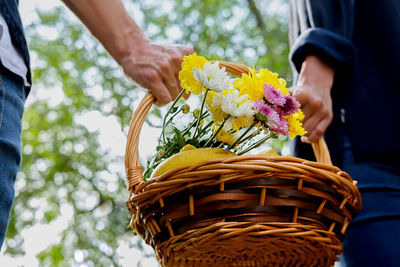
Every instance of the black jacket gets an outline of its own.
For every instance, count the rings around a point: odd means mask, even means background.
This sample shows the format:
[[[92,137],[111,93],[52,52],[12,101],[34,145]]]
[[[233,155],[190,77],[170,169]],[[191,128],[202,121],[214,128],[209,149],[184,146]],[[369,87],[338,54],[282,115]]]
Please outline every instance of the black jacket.
[[[343,149],[343,136],[348,133],[356,160],[382,160],[396,165],[400,164],[400,142],[398,137],[400,133],[400,85],[398,79],[400,75],[400,0],[290,0],[291,15],[290,22],[290,39],[291,47],[290,58],[294,72],[295,80],[300,70],[301,65],[307,55],[313,54],[321,57],[334,66],[335,70],[335,77],[332,93],[334,118],[325,135],[334,162],[340,163]],[[304,147],[297,142],[296,149],[300,156],[306,157]]]
[[[0,11],[4,18],[6,22],[10,32],[12,43],[21,54],[28,69],[27,80],[32,85],[30,66],[30,60],[29,56],[27,43],[25,37],[23,27],[20,16],[18,10],[18,2],[15,0],[0,0]],[[28,94],[29,88],[26,88]]]

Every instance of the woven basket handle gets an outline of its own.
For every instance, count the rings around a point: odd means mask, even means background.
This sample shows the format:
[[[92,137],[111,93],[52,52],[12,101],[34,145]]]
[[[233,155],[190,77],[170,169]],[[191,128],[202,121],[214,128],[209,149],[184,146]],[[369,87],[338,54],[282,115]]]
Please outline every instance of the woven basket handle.
[[[138,148],[139,142],[139,136],[144,122],[150,109],[155,101],[155,97],[151,93],[147,93],[139,105],[132,118],[128,134],[125,156],[125,162],[126,174],[128,182],[128,188],[132,195],[136,187],[144,181],[143,179],[142,168],[140,164]],[[315,143],[311,144],[317,161],[321,163],[332,165],[330,155],[326,143],[322,137]],[[219,65],[226,68],[226,71],[236,76],[240,76],[244,73],[248,73],[250,69],[244,65],[235,63],[219,61]]]

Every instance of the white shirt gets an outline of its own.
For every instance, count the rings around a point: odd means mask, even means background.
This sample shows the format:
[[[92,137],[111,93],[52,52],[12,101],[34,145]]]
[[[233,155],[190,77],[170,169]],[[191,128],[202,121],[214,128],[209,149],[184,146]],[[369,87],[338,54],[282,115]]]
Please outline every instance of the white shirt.
[[[28,69],[25,63],[21,54],[16,49],[12,43],[11,38],[7,24],[2,14],[0,12],[0,60],[3,66],[12,72],[16,74],[24,79],[25,86],[29,86],[26,76],[27,76]]]

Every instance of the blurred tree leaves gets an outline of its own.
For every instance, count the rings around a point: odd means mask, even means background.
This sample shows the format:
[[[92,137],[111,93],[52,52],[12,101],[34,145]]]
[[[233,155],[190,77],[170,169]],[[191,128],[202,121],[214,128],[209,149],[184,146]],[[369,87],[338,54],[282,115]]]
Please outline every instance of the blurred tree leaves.
[[[25,29],[32,54],[34,85],[23,119],[23,164],[16,182],[16,198],[5,245],[7,254],[15,255],[24,254],[24,241],[21,235],[22,230],[37,224],[53,222],[63,216],[69,218],[60,233],[59,239],[37,256],[42,266],[72,266],[82,264],[86,266],[117,266],[122,265],[118,250],[121,240],[131,240],[133,235],[127,226],[130,218],[125,202],[128,196],[124,180],[123,158],[106,151],[99,142],[98,132],[90,130],[79,122],[78,117],[96,109],[104,116],[116,118],[126,134],[135,102],[137,104],[139,90],[125,77],[117,65],[81,25],[70,18],[64,7],[48,11],[38,11],[39,19]],[[151,0],[145,1],[133,0],[124,2],[129,11],[150,39],[161,42],[185,43],[193,46],[197,53],[211,59],[219,59],[242,63],[257,67],[266,67],[277,72],[289,81],[291,80],[287,58],[288,54],[287,27],[288,8],[285,0],[261,0],[257,1],[233,0],[229,1],[219,0]],[[160,117],[162,113],[154,108],[151,118]],[[152,120],[149,125],[159,125]],[[62,97],[52,98],[56,94]]]
[[[223,0],[207,0],[201,1],[177,0],[175,1],[133,1],[142,11],[144,15],[144,22],[142,27],[149,37],[155,40],[163,41],[168,40],[179,43],[185,43],[193,45],[195,51],[209,59],[222,59],[246,64],[257,67],[266,67],[278,73],[290,81],[288,59],[288,28],[286,19],[288,18],[288,9],[286,1],[282,0],[275,1],[267,0],[252,1],[236,0],[227,1]],[[273,12],[273,8],[280,11]]]

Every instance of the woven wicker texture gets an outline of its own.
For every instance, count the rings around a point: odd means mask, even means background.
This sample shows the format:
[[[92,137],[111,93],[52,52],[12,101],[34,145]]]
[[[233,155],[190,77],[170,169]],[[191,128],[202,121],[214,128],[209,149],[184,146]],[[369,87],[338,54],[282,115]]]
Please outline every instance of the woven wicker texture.
[[[351,221],[362,206],[360,194],[355,183],[347,173],[332,165],[326,144],[323,139],[312,145],[318,162],[313,162],[289,156],[268,157],[264,156],[241,156],[223,159],[214,159],[173,169],[150,181],[144,182],[138,154],[138,144],[141,127],[154,101],[152,94],[147,94],[133,116],[129,130],[125,161],[129,189],[130,193],[127,205],[132,216],[131,227],[149,244],[153,247],[162,266],[332,266],[342,250],[341,242]],[[237,75],[248,71],[248,67],[232,63],[220,62],[231,73]]]

